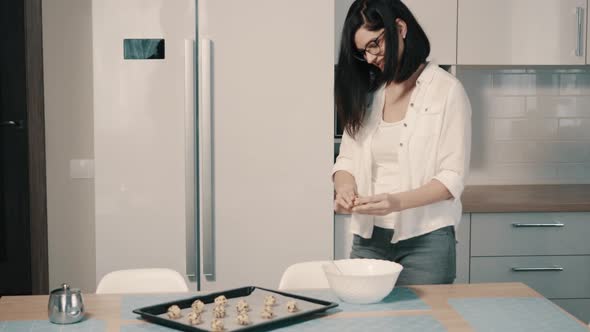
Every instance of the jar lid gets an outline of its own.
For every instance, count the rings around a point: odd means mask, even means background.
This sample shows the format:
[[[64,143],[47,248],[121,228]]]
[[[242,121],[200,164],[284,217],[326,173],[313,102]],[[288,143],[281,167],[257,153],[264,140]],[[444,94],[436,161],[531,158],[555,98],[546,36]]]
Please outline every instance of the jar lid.
[[[63,283],[61,287],[56,289],[52,290],[50,294],[55,295],[65,295],[69,293],[79,293],[80,291],[80,289],[74,288],[70,288],[70,287],[67,283]]]

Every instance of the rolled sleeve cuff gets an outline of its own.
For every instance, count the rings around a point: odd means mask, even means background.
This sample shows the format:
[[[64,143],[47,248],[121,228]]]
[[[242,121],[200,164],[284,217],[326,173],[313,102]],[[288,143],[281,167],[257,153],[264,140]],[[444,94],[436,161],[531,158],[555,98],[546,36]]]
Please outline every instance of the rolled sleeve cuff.
[[[437,174],[434,178],[443,184],[449,191],[453,197],[453,200],[461,199],[460,198],[464,188],[463,180],[461,176],[457,173],[453,171],[447,170],[443,170]]]
[[[342,170],[349,172],[351,174],[353,174],[353,164],[352,160],[340,158],[338,158],[332,169],[332,178],[336,172]]]

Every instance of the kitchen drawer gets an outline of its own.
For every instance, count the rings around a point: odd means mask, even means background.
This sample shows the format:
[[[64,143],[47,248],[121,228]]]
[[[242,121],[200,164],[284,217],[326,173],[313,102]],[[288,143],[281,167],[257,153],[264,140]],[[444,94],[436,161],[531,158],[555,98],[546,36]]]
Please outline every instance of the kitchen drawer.
[[[590,256],[525,256],[521,257],[471,257],[470,272],[471,283],[496,282],[522,282],[533,288],[548,298],[590,298]],[[553,268],[560,267],[563,271],[514,271],[513,268]]]
[[[590,299],[552,299],[550,300],[580,320],[585,323],[590,323]]]
[[[471,256],[552,255],[590,255],[590,242],[588,238],[590,231],[590,213],[572,213],[473,213],[471,227]]]
[[[469,267],[470,257],[469,250],[470,218],[470,214],[463,214],[461,221],[456,234],[457,245],[456,246],[456,278],[454,283],[469,283]]]

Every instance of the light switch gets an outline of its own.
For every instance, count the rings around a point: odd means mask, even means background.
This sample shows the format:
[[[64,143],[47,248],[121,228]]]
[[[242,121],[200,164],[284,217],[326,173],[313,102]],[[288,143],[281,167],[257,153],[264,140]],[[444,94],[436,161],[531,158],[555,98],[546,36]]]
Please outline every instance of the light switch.
[[[89,179],[94,178],[94,160],[84,159],[79,159],[75,160],[70,160],[70,177],[73,179]]]

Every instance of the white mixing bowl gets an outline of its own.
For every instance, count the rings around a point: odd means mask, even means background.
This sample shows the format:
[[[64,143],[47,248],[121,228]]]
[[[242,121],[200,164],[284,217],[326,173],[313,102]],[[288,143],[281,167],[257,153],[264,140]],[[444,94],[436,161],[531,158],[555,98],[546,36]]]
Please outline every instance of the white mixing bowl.
[[[375,303],[380,301],[388,295],[392,290],[404,266],[397,263],[384,260],[370,259],[345,259],[343,260],[338,260],[322,265],[330,287],[339,298],[347,303],[362,304]]]

